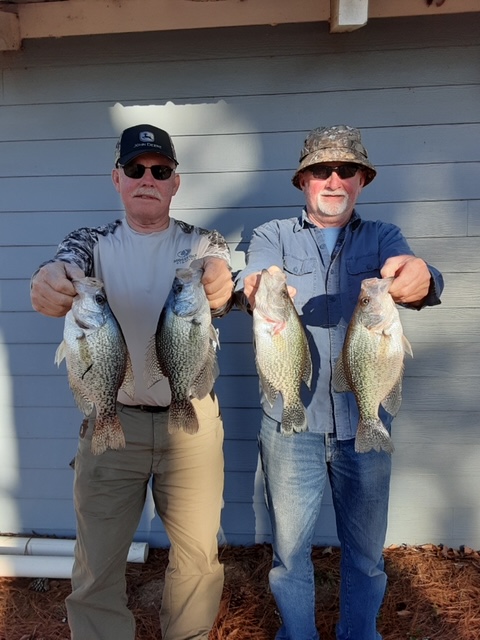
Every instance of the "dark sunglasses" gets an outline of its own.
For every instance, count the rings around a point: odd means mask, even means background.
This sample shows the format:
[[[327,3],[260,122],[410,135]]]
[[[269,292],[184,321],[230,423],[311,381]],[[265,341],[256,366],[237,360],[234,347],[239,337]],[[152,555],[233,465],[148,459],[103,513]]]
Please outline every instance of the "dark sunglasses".
[[[139,179],[144,176],[146,169],[149,169],[154,179],[162,181],[169,179],[174,171],[174,169],[164,165],[154,165],[150,167],[147,167],[141,164],[135,163],[128,163],[128,164],[121,166],[126,176],[133,179]]]
[[[334,171],[338,175],[340,179],[346,179],[351,178],[356,175],[356,174],[360,168],[357,164],[349,163],[335,166],[322,165],[320,164],[308,167],[308,171],[310,171],[315,179],[327,180]]]

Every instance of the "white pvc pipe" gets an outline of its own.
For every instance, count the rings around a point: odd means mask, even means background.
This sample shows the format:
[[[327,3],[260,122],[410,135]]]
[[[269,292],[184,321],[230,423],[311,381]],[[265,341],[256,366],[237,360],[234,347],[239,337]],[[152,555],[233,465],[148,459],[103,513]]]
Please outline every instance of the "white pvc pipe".
[[[74,557],[58,556],[33,556],[11,555],[0,555],[0,576],[5,577],[24,577],[33,578],[40,577],[44,578],[71,579]]]
[[[0,536],[0,560],[2,555],[29,556],[46,556],[73,557],[74,551],[75,540],[67,539],[39,538],[34,538],[11,536]],[[148,556],[149,548],[148,543],[140,542],[133,542],[130,546],[128,555],[127,562],[140,563],[146,562]]]

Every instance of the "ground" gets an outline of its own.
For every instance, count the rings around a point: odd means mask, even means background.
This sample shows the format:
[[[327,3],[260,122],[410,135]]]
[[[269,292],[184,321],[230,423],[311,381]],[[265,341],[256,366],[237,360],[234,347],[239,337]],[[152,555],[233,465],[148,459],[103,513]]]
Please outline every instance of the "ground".
[[[480,553],[469,548],[451,549],[442,546],[424,545],[416,547],[405,546],[391,547],[385,550],[385,562],[389,583],[377,626],[385,640],[480,640]],[[256,545],[251,547],[222,547],[220,552],[225,568],[225,588],[217,621],[210,640],[273,640],[279,621],[274,602],[268,590],[268,572],[271,560],[270,545]],[[70,589],[69,580],[50,580],[40,583],[47,591],[36,591],[40,582],[24,578],[0,578],[0,640],[69,640],[64,600]],[[167,556],[166,549],[151,550],[146,564],[129,564],[127,570],[127,584],[130,606],[137,620],[137,640],[160,640],[158,614]],[[334,629],[338,614],[339,550],[335,548],[315,547],[313,553],[317,591],[317,624],[322,640],[335,640]]]

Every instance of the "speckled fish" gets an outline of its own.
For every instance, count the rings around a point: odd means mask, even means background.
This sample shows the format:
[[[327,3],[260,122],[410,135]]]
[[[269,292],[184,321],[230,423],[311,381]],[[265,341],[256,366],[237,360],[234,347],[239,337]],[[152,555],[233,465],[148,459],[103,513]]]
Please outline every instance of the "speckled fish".
[[[263,394],[272,407],[279,393],[282,397],[283,407],[281,430],[284,435],[305,431],[307,427],[306,412],[300,397],[300,392],[302,380],[310,388],[312,372],[311,357],[306,336],[300,319],[288,292],[285,273],[278,271],[272,273],[264,269],[261,274],[258,288],[255,297],[255,306],[253,310],[253,328],[256,365]]]
[[[171,434],[181,429],[190,434],[197,433],[199,426],[198,420],[191,398],[203,399],[212,390],[215,379],[219,373],[215,348],[219,347],[218,333],[211,323],[211,312],[201,279],[203,274],[202,261],[194,261],[189,268],[177,269],[170,292],[160,316],[155,336],[149,348],[146,373],[147,383],[151,386],[164,376],[168,377],[171,393],[168,429]]]
[[[402,385],[405,352],[413,356],[410,344],[404,335],[397,307],[388,291],[394,278],[372,278],[363,280],[357,304],[348,327],[343,349],[335,367],[333,381],[334,389],[339,392],[352,391],[356,399],[360,416],[355,442],[355,451],[364,453],[371,450],[393,452],[394,447],[389,434],[378,415],[380,403],[393,417],[398,412],[402,399]]]
[[[128,395],[133,397],[134,391],[133,373],[127,347],[121,330],[108,304],[102,281],[95,278],[86,277],[72,282],[78,294],[65,318],[63,340],[56,351],[55,362],[58,366],[65,358],[69,384],[78,407],[87,417],[95,407],[96,415],[91,447],[93,454],[98,455],[109,449],[119,449],[125,447],[125,437],[116,410],[117,392],[121,386]]]

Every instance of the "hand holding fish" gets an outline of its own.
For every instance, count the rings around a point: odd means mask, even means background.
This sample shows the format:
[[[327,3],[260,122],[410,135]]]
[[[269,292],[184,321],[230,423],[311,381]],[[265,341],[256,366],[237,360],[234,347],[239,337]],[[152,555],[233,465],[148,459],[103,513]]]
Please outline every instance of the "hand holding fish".
[[[134,393],[134,379],[129,353],[120,327],[109,307],[102,282],[95,278],[86,277],[73,282],[77,294],[71,308],[65,317],[63,339],[55,354],[55,362],[58,366],[65,358],[69,383],[77,405],[86,417],[96,411],[94,428],[91,443],[91,450],[94,455],[102,454],[107,449],[119,449],[125,447],[125,439],[116,408],[117,393],[120,387],[133,399]]]
[[[171,393],[171,401],[168,422],[169,433],[174,433],[180,430],[193,434],[199,430],[199,424],[192,398],[203,399],[213,388],[214,382],[219,372],[215,349],[219,346],[218,333],[211,323],[211,314],[204,288],[201,283],[203,272],[202,259],[191,262],[190,268],[178,268],[171,289],[159,319],[156,332],[148,346],[145,376],[149,388],[164,376],[168,377]]]
[[[300,394],[302,380],[310,389],[312,374],[312,362],[307,338],[303,326],[292,301],[286,283],[286,276],[277,266],[261,271],[256,293],[256,304],[253,310],[253,329],[256,365],[263,394],[272,408],[278,395],[282,396],[283,404],[281,427],[281,433],[286,435],[307,430],[307,418]]]
[[[404,335],[398,310],[389,291],[393,277],[380,279],[372,278],[363,280],[356,307],[349,323],[343,347],[335,366],[333,378],[333,388],[338,392],[352,391],[355,396],[360,416],[355,442],[355,451],[362,453],[375,449],[392,453],[394,449],[389,433],[379,416],[380,405],[393,416],[398,412],[402,399],[402,383],[405,353],[413,355],[410,344]]]
[[[206,257],[203,262],[203,266],[204,272],[201,280],[211,309],[218,309],[228,302],[232,296],[233,288],[233,284],[232,275],[227,263],[223,259],[214,257]]]
[[[261,270],[245,277],[244,282],[244,294],[248,301],[252,310],[255,306],[255,297],[260,283],[261,275]],[[271,274],[283,271],[278,266],[272,265],[266,270]],[[293,299],[296,293],[295,287],[288,285],[287,288],[290,298]]]
[[[31,300],[33,308],[37,311],[47,316],[54,317],[62,317],[66,315],[72,306],[73,300],[77,294],[72,281],[81,279],[85,277],[84,272],[76,265],[58,261],[46,264],[41,268],[35,276],[32,282],[31,293]]]
[[[425,262],[420,258],[410,255],[401,255],[392,257],[386,260],[381,270],[381,274],[382,278],[394,277],[395,278],[389,290],[389,292],[395,302],[399,304],[413,304],[421,302],[427,295],[429,290],[431,275]]]

